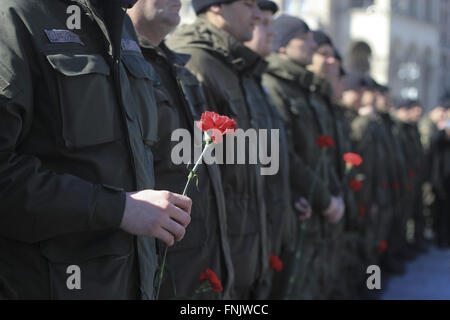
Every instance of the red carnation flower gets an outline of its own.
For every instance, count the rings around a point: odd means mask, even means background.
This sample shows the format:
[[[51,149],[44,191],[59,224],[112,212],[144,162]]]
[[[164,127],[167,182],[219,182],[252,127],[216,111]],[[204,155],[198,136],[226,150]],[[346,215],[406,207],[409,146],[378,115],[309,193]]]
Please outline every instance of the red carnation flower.
[[[388,182],[384,181],[381,183],[381,184],[384,189],[388,189],[389,185]]]
[[[327,136],[318,136],[320,137],[316,138],[316,142],[319,147],[323,149],[328,147],[333,148],[334,146],[334,141],[331,137]]]
[[[393,184],[393,188],[396,190],[400,189],[399,188],[399,183],[398,182],[394,182]]]
[[[347,166],[353,167],[354,166],[359,166],[362,164],[363,160],[361,156],[357,154],[353,153],[347,153],[343,156],[345,163],[346,161]]]
[[[203,271],[200,275],[200,280],[199,278],[200,283],[202,283],[206,281],[208,281],[211,287],[214,292],[219,292],[223,291],[222,283],[221,282],[218,278],[215,272],[208,268],[207,268],[204,274]]]
[[[351,179],[349,183],[350,187],[355,191],[353,192],[357,192],[361,190],[363,186],[363,183],[362,182],[355,179]]]
[[[414,170],[410,170],[408,173],[408,174],[410,178],[414,178],[416,174]]]
[[[361,205],[359,205],[359,216],[362,218],[366,216],[366,210],[365,206]]]
[[[212,139],[214,143],[218,143],[222,142],[222,136],[232,134],[236,131],[237,127],[235,120],[225,116],[220,115],[214,112],[207,111],[202,114],[201,119],[197,124],[197,127],[203,131],[203,132],[212,131]]]
[[[283,264],[279,257],[273,254],[271,254],[270,257],[270,268],[275,271],[278,272],[282,271],[283,269]]]
[[[388,246],[387,241],[383,240],[384,241],[380,241],[382,242],[380,243],[377,251],[379,252],[377,253],[384,253],[382,252],[386,251],[387,247]]]

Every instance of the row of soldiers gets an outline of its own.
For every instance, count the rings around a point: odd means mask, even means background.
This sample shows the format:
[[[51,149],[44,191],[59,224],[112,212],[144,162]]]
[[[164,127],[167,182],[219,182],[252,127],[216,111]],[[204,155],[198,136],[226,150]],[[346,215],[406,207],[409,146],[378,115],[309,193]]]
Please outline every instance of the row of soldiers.
[[[366,285],[367,266],[382,263],[386,270],[401,272],[401,263],[411,238],[418,247],[423,244],[424,219],[421,200],[421,186],[424,179],[424,156],[417,128],[420,107],[410,102],[401,104],[394,116],[388,88],[361,74],[346,74],[341,56],[328,35],[321,31],[312,31],[303,20],[289,15],[274,16],[279,9],[273,1],[231,0],[193,0],[192,4],[198,17],[193,24],[180,26],[164,41],[165,36],[179,24],[179,17],[168,7],[159,11],[147,1],[141,0],[128,12],[139,36],[143,55],[154,67],[158,75],[155,90],[158,105],[159,141],[154,147],[156,188],[182,193],[187,175],[185,166],[172,164],[171,151],[176,142],[169,143],[173,131],[181,127],[193,131],[193,123],[207,109],[235,119],[239,129],[279,129],[280,171],[274,176],[261,176],[258,165],[201,165],[199,171],[199,185],[188,190],[188,195],[193,199],[192,221],[183,240],[168,251],[167,260],[168,270],[162,285],[160,298],[192,297],[198,286],[198,275],[206,268],[212,269],[223,282],[223,292],[195,293],[197,299],[317,299],[358,298]],[[361,166],[349,169],[343,157],[347,153],[358,153],[363,159]],[[333,146],[323,150],[317,143],[317,137],[332,137]],[[407,231],[411,221],[415,222],[412,236]]]
[[[0,296],[10,298],[109,299],[337,299],[365,297],[367,266],[381,264],[382,270],[402,272],[401,261],[408,257],[408,247],[422,248],[424,225],[420,188],[426,177],[424,154],[417,129],[420,109],[416,102],[400,103],[394,112],[388,88],[361,74],[345,74],[342,58],[329,36],[321,31],[312,31],[302,19],[287,15],[276,16],[279,7],[269,0],[192,0],[196,22],[179,27],[180,0],[5,0],[0,9],[0,141]],[[247,164],[229,158],[240,158],[242,150],[227,148],[227,163],[196,165],[197,182],[185,187],[191,167],[173,160],[180,141],[174,141],[181,128],[190,133],[192,150],[197,148],[196,123],[207,110],[235,119],[239,130],[268,130],[267,139],[245,150]],[[267,140],[279,159],[279,170],[272,175],[261,175],[271,163],[248,164],[250,156]],[[221,144],[228,147],[236,136],[228,135]],[[183,152],[183,158],[194,164],[198,159]],[[66,16],[73,9],[73,21]]]

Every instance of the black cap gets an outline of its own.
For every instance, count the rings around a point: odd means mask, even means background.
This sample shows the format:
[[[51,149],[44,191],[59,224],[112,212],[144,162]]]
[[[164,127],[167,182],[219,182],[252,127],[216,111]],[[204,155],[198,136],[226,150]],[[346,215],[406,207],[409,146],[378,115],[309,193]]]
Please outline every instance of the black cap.
[[[334,46],[331,39],[325,32],[318,30],[317,31],[313,31],[313,33],[314,39],[317,44],[318,47],[328,44],[329,45],[332,47],[334,47]]]
[[[231,3],[237,0],[192,0],[192,4],[195,12],[197,15],[203,12],[211,6],[214,5],[218,5],[226,3]]]
[[[421,106],[421,104],[419,100],[410,99],[406,99],[399,102],[396,107],[398,109],[403,109],[403,108],[408,110],[416,106]]]
[[[267,0],[259,0],[258,3],[258,7],[263,11],[270,11],[274,14],[278,12],[279,8],[277,4],[275,2]]]

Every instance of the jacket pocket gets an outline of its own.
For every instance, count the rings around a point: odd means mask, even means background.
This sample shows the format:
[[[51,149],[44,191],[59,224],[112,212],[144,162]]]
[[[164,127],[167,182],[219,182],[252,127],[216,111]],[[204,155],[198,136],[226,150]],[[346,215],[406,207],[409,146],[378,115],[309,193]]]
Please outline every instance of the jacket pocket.
[[[110,67],[100,54],[85,54],[60,53],[56,54],[47,54],[46,57],[51,66],[57,73],[57,80],[62,126],[62,137],[66,148],[79,148],[92,146],[117,140],[120,136],[118,124],[116,102],[113,85],[109,79]]]
[[[131,299],[137,298],[138,288],[138,281],[133,248],[133,237],[121,231],[114,231],[89,232],[80,233],[64,236],[41,242],[40,247],[41,253],[46,259],[48,263],[49,281],[50,290],[52,299]]]
[[[159,82],[159,78],[153,68],[140,54],[130,53],[124,53],[121,59],[128,75],[128,82],[122,80],[122,83],[127,83],[130,87],[123,87],[122,93],[123,93],[125,104],[136,107],[132,110],[128,110],[131,117],[136,118],[139,124],[144,143],[150,146],[154,145],[158,140],[158,125],[157,108],[153,85]],[[131,103],[132,100],[135,104]]]

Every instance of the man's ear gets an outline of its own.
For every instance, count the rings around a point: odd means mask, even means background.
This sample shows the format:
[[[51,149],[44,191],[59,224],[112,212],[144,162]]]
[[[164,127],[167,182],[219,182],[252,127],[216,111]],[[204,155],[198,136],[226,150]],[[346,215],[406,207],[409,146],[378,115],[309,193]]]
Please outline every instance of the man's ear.
[[[278,53],[285,54],[286,52],[286,48],[285,47],[281,47],[278,49]]]

